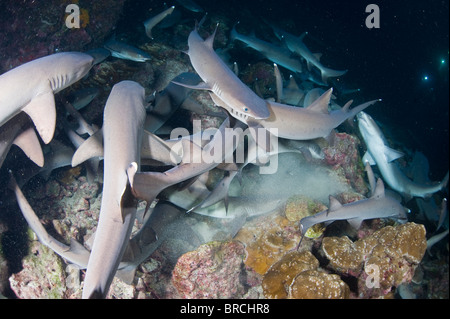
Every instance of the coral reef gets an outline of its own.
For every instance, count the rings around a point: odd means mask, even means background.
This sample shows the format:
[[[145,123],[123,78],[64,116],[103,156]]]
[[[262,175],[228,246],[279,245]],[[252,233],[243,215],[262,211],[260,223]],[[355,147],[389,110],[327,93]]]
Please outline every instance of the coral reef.
[[[353,243],[348,237],[327,237],[323,239],[321,248],[323,253],[329,261],[328,267],[339,273],[353,276],[358,278],[358,289],[359,297],[365,298],[383,296],[390,292],[393,287],[397,287],[401,284],[411,282],[414,272],[424,255],[426,248],[426,233],[424,225],[411,223],[394,226],[387,226],[362,239]]]
[[[308,270],[317,269],[319,266],[319,261],[308,251],[301,252],[294,251],[287,254],[274,264],[271,267],[264,276],[262,283],[263,290],[265,298],[276,299],[283,299],[288,297],[288,290],[296,276],[301,273]]]
[[[245,256],[244,246],[235,240],[230,242],[213,242],[202,245],[195,251],[186,253],[180,257],[172,273],[172,281],[178,292],[182,298],[235,298],[243,294],[244,288],[240,280],[241,265]]]
[[[125,0],[121,0],[107,3],[103,1],[72,1],[50,0],[44,3],[37,1],[3,1],[0,19],[0,73],[39,57],[61,51],[82,51],[96,47],[102,46],[104,38],[111,30],[118,20],[122,11]],[[65,11],[67,4],[77,4],[80,9],[80,28],[67,28],[65,22],[66,15]]]
[[[261,275],[265,274],[270,267],[290,250],[295,248],[300,239],[298,223],[289,220],[279,214],[274,214],[262,217],[249,222],[243,227],[235,237],[235,239],[243,242],[246,246],[247,257],[244,263],[256,272]]]
[[[14,274],[9,278],[11,288],[19,298],[31,299],[57,299],[64,298],[66,290],[65,277],[65,267],[60,258],[50,249],[42,245],[36,240],[31,242],[31,253],[22,262],[23,269],[19,272]]]
[[[347,284],[336,274],[330,274],[316,270],[310,270],[300,273],[294,280],[289,289],[289,298],[294,299],[348,299],[350,295],[350,290]]]
[[[366,186],[363,178],[364,174],[364,170],[359,156],[358,147],[360,143],[358,139],[354,136],[346,133],[335,133],[333,143],[334,144],[322,149],[325,155],[325,160],[327,164],[333,166],[333,169],[337,171],[344,180],[357,192],[363,194],[367,193],[367,186]]]

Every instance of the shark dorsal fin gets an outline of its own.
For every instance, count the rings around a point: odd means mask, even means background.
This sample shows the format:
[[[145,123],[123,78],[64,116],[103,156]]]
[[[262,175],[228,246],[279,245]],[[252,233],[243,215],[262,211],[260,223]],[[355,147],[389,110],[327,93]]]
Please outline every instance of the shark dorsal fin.
[[[217,22],[216,27],[212,35],[211,35],[204,41],[205,45],[211,49],[212,50],[213,50],[213,46],[214,40],[218,27],[219,23],[218,24]]]
[[[353,102],[353,100],[349,100],[342,108],[343,113],[344,112],[347,112],[349,108]]]
[[[371,198],[381,198],[385,196],[385,189],[384,184],[381,178],[378,178],[376,185],[375,190],[372,191],[373,196],[372,194]]]
[[[317,99],[306,108],[307,109],[311,111],[317,112],[319,113],[328,114],[328,105],[329,105],[333,89],[334,88],[331,88],[325,92]]]
[[[295,82],[295,78],[291,75],[289,81],[289,82],[287,86],[287,88],[294,90],[300,90],[300,89],[296,81]]]
[[[342,204],[334,197],[330,195],[329,198],[329,207],[328,212],[336,211],[342,207]]]

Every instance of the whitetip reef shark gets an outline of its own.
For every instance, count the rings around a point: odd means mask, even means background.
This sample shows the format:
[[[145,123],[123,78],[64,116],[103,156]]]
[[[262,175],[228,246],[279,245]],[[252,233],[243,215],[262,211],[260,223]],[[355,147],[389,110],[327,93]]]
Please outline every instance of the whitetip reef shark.
[[[302,236],[297,248],[298,249],[304,236],[309,228],[320,223],[330,223],[337,220],[346,220],[350,225],[356,229],[359,228],[363,220],[378,218],[395,218],[401,221],[407,220],[405,208],[398,201],[391,197],[385,195],[385,190],[383,181],[379,178],[376,184],[375,190],[372,190],[372,195],[368,198],[346,204],[342,204],[334,197],[330,195],[329,198],[329,207],[328,209],[311,216],[305,217],[300,220],[300,227]]]
[[[39,58],[21,65],[1,75],[0,76],[0,127],[9,120],[22,111],[29,115],[44,143],[49,143],[53,137],[56,121],[56,114],[54,94],[60,91],[81,79],[88,73],[92,66],[93,60],[92,56],[79,52],[62,52]]]
[[[390,148],[382,132],[371,116],[364,112],[362,112],[357,115],[359,129],[366,145],[367,151],[363,157],[363,162],[368,162],[372,165],[376,164],[386,183],[394,190],[402,194],[407,200],[413,197],[417,197],[428,198],[434,193],[439,191],[447,186],[449,175],[448,171],[442,182],[430,185],[416,183],[408,178],[401,170],[395,161],[404,154]]]
[[[68,246],[60,242],[50,235],[48,234],[25,197],[11,172],[10,173],[10,181],[9,185],[10,189],[14,191],[19,206],[25,219],[30,227],[36,234],[40,242],[71,263],[75,264],[81,268],[85,268],[88,262],[90,252],[74,239],[70,240],[72,245]]]
[[[253,120],[251,125],[259,126],[268,129],[277,129],[277,136],[283,138],[297,140],[305,140],[323,137],[327,137],[333,129],[337,127],[346,120],[354,116],[369,106],[381,100],[375,100],[364,103],[349,110],[352,101],[347,102],[341,109],[329,111],[328,108],[333,91],[331,87],[309,106],[305,108],[292,106],[284,104],[268,101],[268,107],[271,115],[266,119],[257,120]]]
[[[276,27],[272,26],[275,34],[280,40],[284,41],[289,50],[294,53],[297,54],[306,61],[308,69],[311,69],[311,66],[315,66],[320,70],[322,78],[323,83],[326,84],[329,77],[339,77],[345,74],[348,70],[334,70],[326,67],[321,63],[319,59],[318,54],[313,54],[307,47],[304,43],[303,39],[307,33],[303,33],[302,35],[298,37]]]
[[[174,83],[194,89],[201,89],[210,91],[220,100],[227,105],[230,113],[233,117],[245,122],[248,118],[259,119],[268,118],[270,114],[265,100],[261,98],[239,79],[236,75],[217,54],[213,48],[214,39],[217,29],[217,27],[212,35],[205,40],[202,39],[198,32],[198,25],[190,34],[188,38],[188,44],[189,48],[187,52],[193,67],[203,81],[197,85],[189,85],[173,81]]]
[[[137,83],[132,81],[121,81],[113,87],[105,106],[103,126],[104,162],[104,179],[101,208],[98,224],[92,249],[87,268],[82,298],[105,298],[129,241],[131,230],[136,216],[137,200],[133,197],[130,186],[134,174],[139,170],[140,162],[140,153],[144,122],[146,113],[144,105],[145,97],[145,89]]]
[[[291,52],[287,49],[269,42],[264,41],[253,36],[248,36],[241,34],[237,32],[234,26],[231,32],[230,37],[231,40],[238,40],[244,43],[251,48],[256,50],[262,54],[268,59],[273,62],[283,67],[296,73],[301,73],[303,69],[301,61],[297,58],[293,56]]]
[[[150,39],[154,39],[151,32],[154,26],[155,26],[159,23],[167,16],[171,14],[175,8],[175,6],[171,6],[171,7],[156,15],[151,17],[144,22],[144,26],[146,34]]]
[[[108,49],[111,53],[111,56],[122,59],[129,60],[137,62],[145,62],[151,60],[151,56],[144,51],[126,43],[121,41],[116,40],[115,35],[114,35],[104,44],[104,48]]]

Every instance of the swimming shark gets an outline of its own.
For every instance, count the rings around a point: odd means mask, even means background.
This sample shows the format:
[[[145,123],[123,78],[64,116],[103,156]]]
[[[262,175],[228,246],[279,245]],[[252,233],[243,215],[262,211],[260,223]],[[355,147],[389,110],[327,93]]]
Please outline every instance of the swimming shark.
[[[236,31],[234,26],[230,35],[230,40],[238,40],[244,43],[251,48],[256,50],[262,54],[268,59],[273,62],[283,67],[296,73],[301,73],[303,69],[301,61],[297,58],[293,56],[289,50],[285,48],[266,41],[264,41],[253,36],[248,36],[241,34]]]
[[[145,116],[146,112],[144,107],[145,95],[145,89],[137,83],[132,81],[123,81],[116,84],[112,89],[105,106],[102,131],[104,148],[104,181],[100,214],[94,241],[86,272],[82,298],[104,298],[108,292],[109,287],[116,272],[130,238],[131,230],[135,220],[137,205],[137,200],[133,197],[130,186],[134,174],[140,170],[140,153]]]
[[[390,196],[385,196],[385,190],[383,181],[378,178],[375,189],[371,197],[346,204],[342,204],[334,197],[330,195],[329,198],[329,207],[328,209],[311,216],[305,217],[300,220],[300,226],[302,237],[297,247],[298,248],[308,229],[313,226],[320,223],[330,223],[337,220],[347,220],[351,226],[358,230],[363,220],[378,218],[395,218],[401,221],[405,221],[407,220],[405,208],[400,203]]]
[[[297,54],[305,60],[309,69],[313,66],[317,67],[321,73],[323,83],[326,84],[329,77],[339,77],[345,74],[348,70],[335,70],[325,67],[320,61],[317,54],[313,54],[304,43],[303,40],[307,32],[303,33],[302,35],[298,37],[276,27],[272,26],[275,34],[280,40],[284,41],[289,50]]]
[[[73,84],[84,77],[92,67],[93,59],[90,55],[78,52],[62,52],[39,58],[21,65],[1,75],[0,76],[0,127],[9,120],[22,111],[29,115],[44,143],[49,143],[53,137],[56,121],[56,111],[55,107],[54,94]]]
[[[214,39],[217,29],[217,27],[212,35],[205,40],[202,39],[198,32],[198,25],[194,29],[190,34],[188,38],[188,44],[189,48],[187,52],[193,67],[203,81],[197,85],[189,85],[174,81],[174,83],[194,89],[201,89],[210,91],[228,106],[231,115],[239,120],[244,121],[249,118],[260,119],[268,118],[270,114],[267,106],[267,102],[261,98],[242,82],[217,54],[213,48]]]
[[[152,33],[151,32],[154,26],[161,22],[165,17],[171,14],[175,8],[175,6],[171,6],[171,7],[156,15],[151,17],[148,19],[143,23],[145,28],[146,35],[151,39],[153,39]]]
[[[369,106],[381,100],[375,100],[367,102],[350,109],[349,108],[352,101],[347,102],[340,110],[333,110],[329,112],[328,107],[333,90],[330,88],[309,106],[305,108],[292,106],[271,101],[267,101],[270,115],[267,119],[256,120],[252,120],[253,125],[262,127],[266,129],[277,129],[277,136],[283,138],[297,140],[304,140],[313,139],[321,137],[327,137],[333,129],[337,127],[346,120],[354,116]]]
[[[184,86],[177,85],[171,81],[162,91],[156,94],[155,98],[155,102],[150,112],[148,112],[145,123],[145,129],[154,133],[165,123],[186,100],[191,90]],[[201,80],[197,74],[189,72],[184,72],[173,78],[173,81],[183,83],[190,85],[197,85]]]
[[[216,131],[208,143],[202,147],[186,139],[181,139],[179,143],[184,150],[182,155],[182,160],[180,164],[164,172],[142,172],[138,173],[134,176],[132,189],[135,196],[140,199],[147,201],[147,207],[165,188],[198,176],[216,167],[220,164],[233,153],[237,146],[233,138],[227,138],[226,129],[229,129],[230,122],[228,117]],[[236,136],[239,140],[239,135],[243,133],[242,129],[237,131]],[[193,146],[193,151],[190,150]]]
[[[19,187],[11,171],[10,173],[10,181],[9,185],[10,189],[14,191],[18,204],[25,219],[30,227],[35,233],[41,243],[51,249],[69,262],[79,266],[81,268],[85,268],[88,262],[90,252],[74,239],[71,240],[70,246],[65,245],[57,240],[46,231]]]
[[[115,35],[114,35],[104,44],[104,48],[110,50],[111,56],[116,57],[122,59],[134,61],[139,62],[145,62],[152,59],[150,55],[144,51],[121,41],[116,40]]]
[[[434,193],[439,191],[447,186],[449,174],[448,172],[442,181],[433,185],[421,184],[415,182],[409,179],[401,170],[395,160],[403,156],[403,153],[390,148],[382,132],[371,116],[364,112],[362,112],[357,115],[359,129],[366,145],[367,151],[363,157],[363,162],[368,162],[372,165],[376,164],[381,173],[386,183],[394,190],[400,193],[408,200],[412,197],[417,197],[428,198]]]

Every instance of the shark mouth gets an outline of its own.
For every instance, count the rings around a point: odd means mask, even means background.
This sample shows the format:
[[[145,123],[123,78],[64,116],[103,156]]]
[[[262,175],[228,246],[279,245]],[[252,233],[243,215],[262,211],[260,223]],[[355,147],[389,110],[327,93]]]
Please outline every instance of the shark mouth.
[[[241,112],[238,111],[232,108],[230,108],[230,111],[232,115],[236,118],[240,120],[242,120],[246,121],[249,117],[249,115],[245,113]]]

